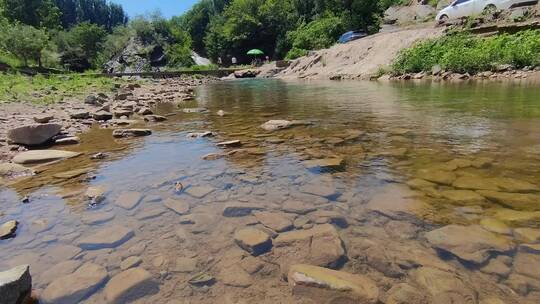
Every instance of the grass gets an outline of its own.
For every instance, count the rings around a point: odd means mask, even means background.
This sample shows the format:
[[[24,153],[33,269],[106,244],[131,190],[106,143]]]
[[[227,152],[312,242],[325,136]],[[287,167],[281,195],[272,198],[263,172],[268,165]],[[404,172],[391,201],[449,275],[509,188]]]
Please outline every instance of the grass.
[[[49,104],[59,102],[67,98],[81,98],[81,102],[88,94],[96,94],[100,92],[106,93],[115,90],[115,84],[120,83],[122,80],[103,77],[88,77],[76,74],[70,75],[52,75],[48,76],[40,75],[30,77],[25,75],[8,73],[0,73],[0,103],[13,102],[28,102],[40,104]]]
[[[393,74],[415,73],[423,71],[431,71],[433,66],[440,65],[443,70],[462,73],[474,73],[496,69],[499,64],[509,64],[515,68],[531,67],[540,65],[540,30],[528,30],[513,34],[504,34],[483,38],[464,33],[458,33],[432,40],[422,42],[408,49],[402,50],[392,65]]]

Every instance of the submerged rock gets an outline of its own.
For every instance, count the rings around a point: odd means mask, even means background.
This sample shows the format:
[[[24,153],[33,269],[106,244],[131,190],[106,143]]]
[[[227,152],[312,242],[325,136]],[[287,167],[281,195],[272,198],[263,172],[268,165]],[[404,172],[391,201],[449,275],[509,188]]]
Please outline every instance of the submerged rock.
[[[289,269],[289,266],[293,264],[304,263],[318,266],[334,268],[341,264],[345,259],[345,250],[342,244],[342,241],[335,227],[329,224],[319,225],[307,230],[299,230],[282,233],[277,236],[273,241],[274,247],[273,252],[278,258],[282,273],[286,275]]]
[[[190,209],[190,207],[189,203],[180,200],[174,199],[168,198],[170,199],[165,200],[164,205],[175,212],[180,215],[183,215],[188,213]]]
[[[377,285],[369,278],[361,275],[348,273],[310,265],[302,264],[298,264],[291,267],[288,273],[288,282],[292,289],[293,295],[300,297],[307,297],[319,303],[378,303],[379,291]]]
[[[29,298],[32,288],[32,279],[30,273],[30,265],[21,265],[8,270],[0,272],[0,302],[3,304],[15,304],[24,303]]]
[[[304,162],[304,166],[305,165],[307,169],[339,169],[343,167],[344,163],[344,159],[340,158],[327,158],[325,159],[309,160]]]
[[[120,194],[120,196],[116,199],[115,204],[118,206],[123,208],[127,210],[130,210],[134,208],[138,205],[142,198],[142,194],[138,192],[134,191],[128,191]]]
[[[148,129],[117,129],[113,131],[113,137],[117,138],[134,137],[147,136],[152,134],[152,131]]]
[[[167,119],[166,117],[158,115],[147,115],[143,117],[146,122],[159,122],[166,121]]]
[[[105,248],[113,248],[118,246],[122,244],[131,238],[135,234],[132,230],[123,226],[115,225],[111,226],[105,227],[89,235],[82,238],[77,241],[77,245],[83,249],[88,250],[93,250]]]
[[[254,204],[242,203],[228,203],[225,207],[223,212],[223,216],[228,217],[241,217],[250,215],[253,211],[263,210],[264,208],[260,206]]]
[[[1,163],[0,166],[0,178],[16,178],[34,175],[35,174],[34,170],[30,169],[18,164],[12,163]]]
[[[9,130],[7,134],[7,139],[13,143],[25,145],[30,146],[40,145],[45,143],[52,139],[56,135],[60,132],[62,126],[58,124],[38,124],[34,125],[30,125],[14,128]]]
[[[31,164],[49,162],[70,158],[76,157],[82,154],[80,153],[68,151],[56,150],[32,150],[30,151],[22,152],[18,154],[13,158],[13,162],[17,164]]]
[[[490,257],[492,253],[503,253],[511,251],[515,247],[510,240],[506,238],[487,231],[476,225],[471,226],[449,225],[426,233],[426,238],[431,244],[435,248],[449,252],[463,260],[480,264],[486,262]]]
[[[453,303],[474,304],[478,303],[477,297],[477,293],[469,287],[470,283],[465,282],[459,277],[452,273],[437,268],[427,267],[421,267],[413,272],[412,275],[413,280],[422,288],[422,290],[430,295],[433,303]]]
[[[259,211],[253,213],[256,219],[263,225],[277,232],[282,232],[293,229],[293,224],[291,220],[283,213],[266,211]]]
[[[141,268],[131,268],[120,273],[111,278],[111,279],[104,288],[104,293],[108,303],[130,303],[142,297],[154,294],[159,291],[157,283],[153,281],[152,275],[147,271]]]
[[[101,266],[89,262],[77,269],[74,273],[57,278],[51,283],[46,288],[41,295],[41,300],[46,304],[64,304],[79,303],[100,288],[103,283],[108,279],[108,272]]]
[[[485,197],[489,200],[502,205],[511,207],[513,209],[528,211],[535,210],[540,210],[540,204],[537,203],[540,201],[540,195],[534,194],[513,193],[483,190],[476,191],[481,195]]]
[[[228,141],[217,143],[216,145],[220,147],[234,147],[241,146],[242,144],[240,140],[230,140],[232,141]]]
[[[237,245],[251,254],[256,256],[269,251],[272,246],[272,242],[270,236],[266,233],[258,229],[252,228],[245,228],[236,231],[234,235],[234,239]]]
[[[263,129],[267,131],[274,131],[291,128],[291,127],[305,125],[311,125],[312,123],[307,121],[303,121],[297,120],[293,121],[281,120],[270,120],[260,126]]]

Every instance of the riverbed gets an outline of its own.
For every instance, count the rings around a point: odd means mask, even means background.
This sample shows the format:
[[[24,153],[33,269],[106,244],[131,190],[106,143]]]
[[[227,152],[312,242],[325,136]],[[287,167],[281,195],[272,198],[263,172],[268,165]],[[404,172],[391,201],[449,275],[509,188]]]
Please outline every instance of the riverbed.
[[[112,130],[95,127],[80,136],[81,145],[65,147],[84,155],[37,169],[40,174],[0,187],[0,222],[13,219],[20,222],[16,237],[0,241],[0,270],[29,263],[35,291],[47,301],[70,303],[132,302],[137,303],[348,303],[348,297],[359,303],[540,303],[540,87],[516,83],[475,82],[469,83],[247,80],[218,82],[197,87],[195,101],[156,104],[153,113],[167,117],[168,121],[143,125],[152,129],[152,136],[113,140]],[[310,264],[354,274],[364,279],[363,287],[372,293],[332,291],[319,292],[315,286],[300,290],[287,281],[295,264]],[[245,244],[239,232],[265,234],[264,246],[255,249]],[[284,129],[269,131],[260,126],[271,119],[297,122]],[[109,156],[103,159],[89,158],[99,152]],[[209,131],[213,133],[203,137],[189,133]],[[100,199],[91,200],[90,190],[99,193]],[[229,146],[218,143],[239,140]]]

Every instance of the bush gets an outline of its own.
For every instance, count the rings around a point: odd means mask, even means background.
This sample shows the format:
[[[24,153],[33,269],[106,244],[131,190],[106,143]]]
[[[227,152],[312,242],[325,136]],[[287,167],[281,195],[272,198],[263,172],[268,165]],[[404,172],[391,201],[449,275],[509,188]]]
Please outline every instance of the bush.
[[[0,47],[23,61],[25,66],[28,66],[29,59],[35,62],[41,67],[42,61],[41,63],[42,51],[44,50],[48,43],[49,38],[45,31],[26,25],[16,24],[18,25],[6,26],[3,30],[2,35],[0,38]]]
[[[287,39],[291,42],[292,48],[287,54],[286,59],[292,59],[306,55],[309,50],[316,50],[329,47],[335,43],[338,38],[344,31],[344,27],[341,18],[331,15],[300,26],[297,30],[292,31],[287,34]]]
[[[438,64],[445,70],[464,73],[474,73],[489,70],[500,64],[510,64],[517,68],[521,68],[525,66],[535,66],[540,64],[540,30],[530,30],[512,34],[504,34],[492,37],[483,38],[461,33],[422,42],[410,48],[401,51],[392,66],[393,71],[398,74],[430,71],[434,65]]]

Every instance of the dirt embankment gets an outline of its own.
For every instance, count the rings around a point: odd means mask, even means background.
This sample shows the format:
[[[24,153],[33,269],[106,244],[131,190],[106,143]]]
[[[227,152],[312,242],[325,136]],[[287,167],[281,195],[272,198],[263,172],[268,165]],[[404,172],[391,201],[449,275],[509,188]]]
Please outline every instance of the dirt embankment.
[[[397,31],[380,33],[355,41],[345,44],[338,44],[328,49],[319,50],[307,56],[294,60],[288,68],[276,75],[279,78],[339,79],[368,79],[379,71],[383,67],[389,66],[400,50],[409,47],[418,41],[439,37],[443,34],[443,28],[435,28],[432,26],[427,26],[402,29]]]

